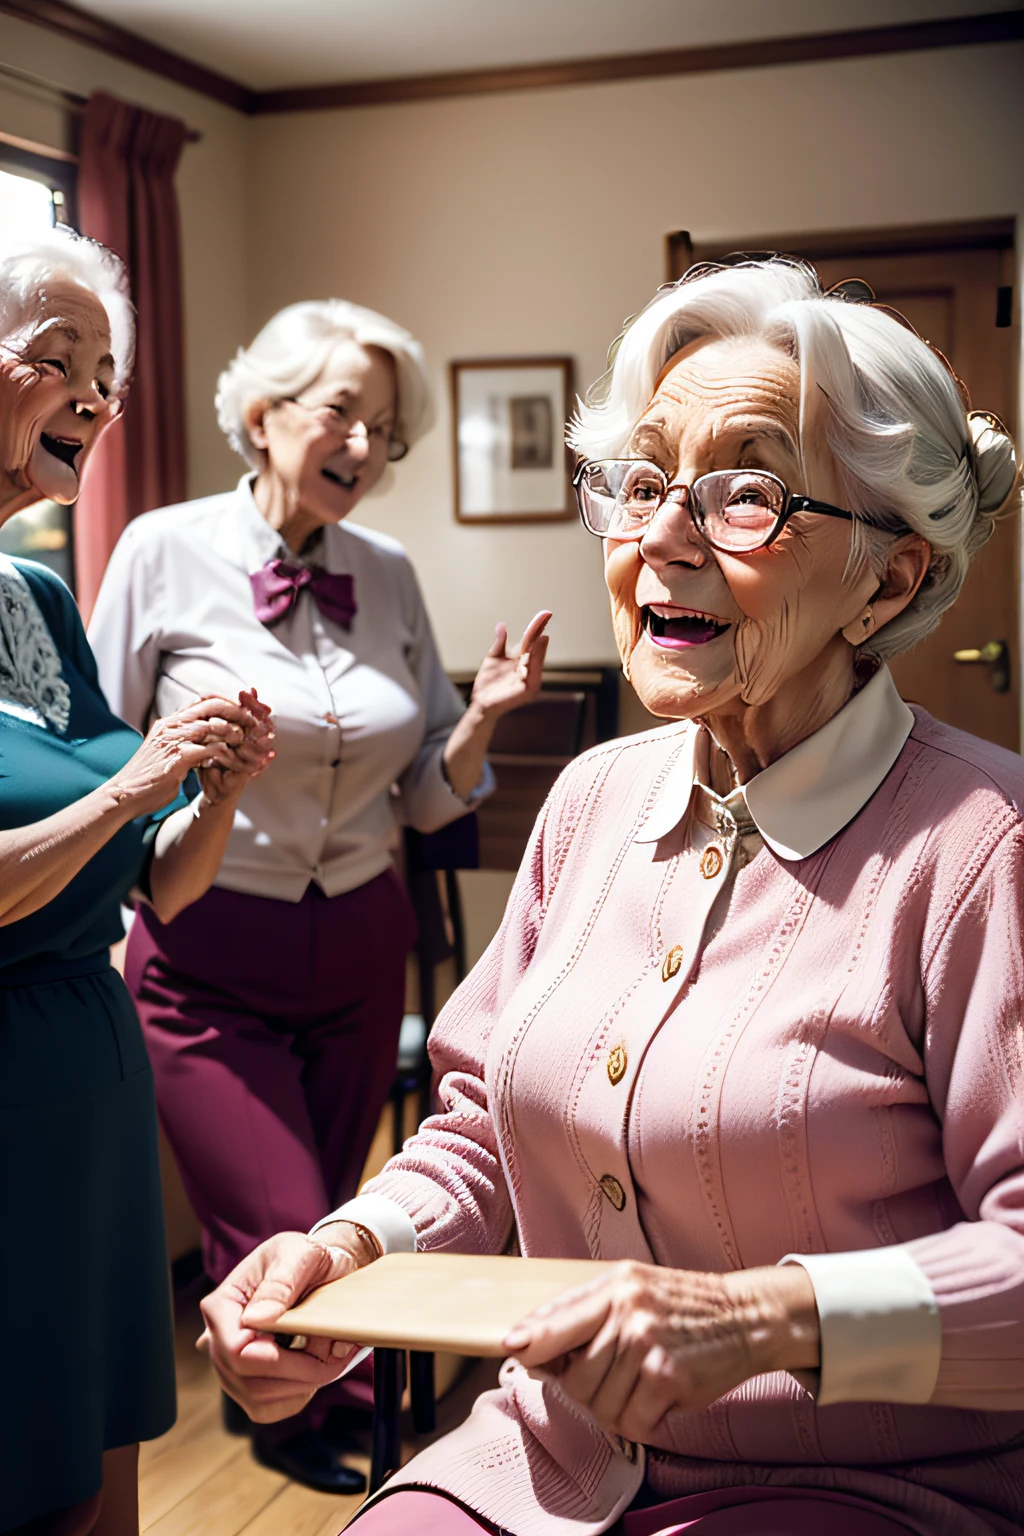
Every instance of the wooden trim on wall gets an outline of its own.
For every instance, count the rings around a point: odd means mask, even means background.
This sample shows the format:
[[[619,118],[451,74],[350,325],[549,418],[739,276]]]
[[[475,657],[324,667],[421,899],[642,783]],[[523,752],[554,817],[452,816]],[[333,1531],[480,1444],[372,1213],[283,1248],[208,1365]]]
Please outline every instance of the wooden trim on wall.
[[[233,80],[143,38],[137,34],[60,0],[0,0],[0,12],[37,25],[92,47],[182,85],[244,113],[252,113],[255,109],[255,93]]]
[[[257,93],[254,111],[259,114],[301,110],[331,109],[507,91],[515,91],[861,57],[929,49],[1024,40],[1024,11],[1017,10],[946,20],[859,29],[537,65],[265,91]]]
[[[556,63],[257,91],[62,0],[0,0],[0,12],[44,27],[174,81],[247,114],[334,109],[500,92],[531,90],[623,80],[757,68],[1024,40],[1024,10],[1001,11],[973,16],[560,62]]]
[[[810,262],[838,257],[858,258],[894,256],[941,250],[1013,250],[1015,241],[1016,222],[1012,217],[933,224],[772,236],[752,244],[748,241],[693,241],[689,231],[675,231],[666,236],[666,278],[673,282],[695,263],[721,260],[740,251],[772,251],[804,258]]]

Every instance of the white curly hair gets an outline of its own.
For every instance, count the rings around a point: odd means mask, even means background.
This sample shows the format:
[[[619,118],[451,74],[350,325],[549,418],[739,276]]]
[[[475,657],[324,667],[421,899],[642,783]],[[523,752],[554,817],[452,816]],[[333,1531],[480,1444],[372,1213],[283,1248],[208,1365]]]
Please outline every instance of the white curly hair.
[[[882,660],[911,648],[936,626],[963,586],[971,558],[992,534],[995,515],[1008,508],[1019,480],[1013,443],[1002,424],[985,413],[970,413],[951,368],[932,347],[883,308],[823,291],[815,270],[805,262],[779,256],[697,268],[679,282],[665,287],[624,329],[609,352],[609,369],[589,390],[570,426],[568,444],[586,459],[625,456],[634,427],[650,401],[663,366],[677,351],[699,338],[757,337],[784,349],[797,360],[801,376],[801,437],[815,391],[828,399],[828,444],[836,460],[846,502],[856,515],[850,558],[854,568],[866,561],[881,579],[885,572],[887,548],[897,536],[913,530],[925,538],[934,550],[925,579],[909,606],[868,640],[862,648]]]
[[[60,224],[51,230],[27,240],[4,241],[0,248],[0,341],[13,337],[34,319],[45,307],[47,292],[56,283],[72,281],[91,292],[102,303],[110,323],[116,387],[121,390],[130,378],[134,360],[135,336],[135,313],[130,298],[126,269],[120,258],[106,247]]]

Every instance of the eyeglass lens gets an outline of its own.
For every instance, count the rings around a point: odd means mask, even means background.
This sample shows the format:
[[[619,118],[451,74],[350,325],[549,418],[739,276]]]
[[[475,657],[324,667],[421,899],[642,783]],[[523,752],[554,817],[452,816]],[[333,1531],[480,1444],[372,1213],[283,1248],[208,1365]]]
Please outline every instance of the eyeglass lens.
[[[688,491],[696,523],[709,542],[716,547],[738,553],[749,552],[768,543],[786,506],[786,489],[776,477],[766,472],[736,470],[712,472],[699,478]],[[598,536],[628,540],[642,538],[668,495],[669,479],[658,466],[644,461],[608,460],[593,462],[584,467],[578,486],[581,510],[587,527]]]
[[[391,429],[375,425],[370,427],[344,405],[334,403],[310,404],[292,396],[294,404],[316,416],[323,427],[342,440],[346,440],[355,434],[357,428],[361,427],[370,446],[387,443],[387,459],[393,463],[404,458],[408,451],[408,446],[399,439],[391,435]]]

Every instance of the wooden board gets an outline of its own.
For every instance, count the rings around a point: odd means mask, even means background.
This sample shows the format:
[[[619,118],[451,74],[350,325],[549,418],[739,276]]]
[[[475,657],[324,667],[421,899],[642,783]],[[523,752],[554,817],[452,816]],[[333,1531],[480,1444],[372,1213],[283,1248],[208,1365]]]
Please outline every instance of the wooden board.
[[[501,1357],[506,1353],[501,1343],[514,1324],[538,1306],[612,1268],[611,1263],[596,1261],[439,1254],[394,1254],[313,1292],[276,1322],[276,1332],[338,1339],[363,1345],[432,1351],[452,1350],[463,1355]]]

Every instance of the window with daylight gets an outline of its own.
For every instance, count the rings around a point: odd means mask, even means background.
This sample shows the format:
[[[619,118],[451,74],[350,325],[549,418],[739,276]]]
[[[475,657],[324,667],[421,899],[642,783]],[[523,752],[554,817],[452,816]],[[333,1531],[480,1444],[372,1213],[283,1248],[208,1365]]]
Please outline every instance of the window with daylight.
[[[74,188],[74,165],[0,144],[0,237],[5,245],[10,240],[27,239],[60,223],[72,223]],[[73,529],[72,508],[44,500],[9,519],[0,529],[0,552],[36,560],[53,569],[74,590]]]

